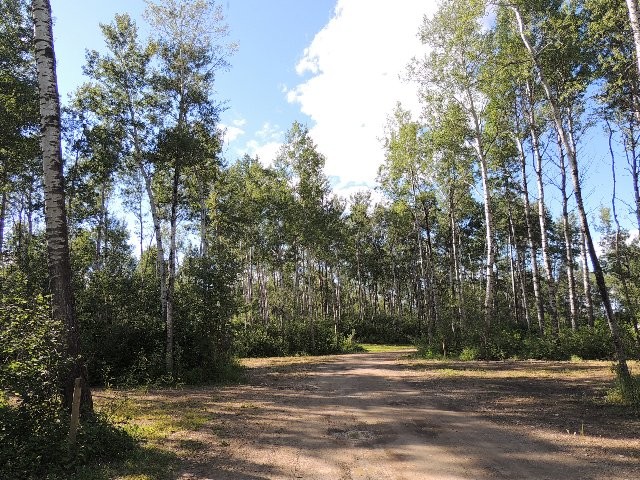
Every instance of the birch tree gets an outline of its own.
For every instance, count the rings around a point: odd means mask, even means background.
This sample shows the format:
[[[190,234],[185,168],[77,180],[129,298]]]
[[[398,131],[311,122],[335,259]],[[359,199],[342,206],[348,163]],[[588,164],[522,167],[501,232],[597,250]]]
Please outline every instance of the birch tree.
[[[523,9],[517,5],[511,5],[510,8],[514,14],[515,27],[519,33],[525,49],[535,68],[535,72],[542,87],[551,112],[551,116],[561,143],[565,151],[573,183],[574,193],[582,230],[596,279],[597,286],[601,297],[616,353],[618,364],[618,373],[623,381],[627,382],[630,377],[626,353],[617,319],[612,306],[603,271],[595,248],[583,199],[577,150],[571,139],[563,118],[557,85],[552,85],[549,80],[548,64],[544,64],[541,60],[540,52],[536,47],[537,43],[531,41],[531,30],[525,23],[525,18],[531,21],[528,17],[523,17]],[[535,15],[535,10],[530,13]]]
[[[434,98],[440,97],[459,105],[466,114],[469,127],[469,137],[460,141],[467,142],[474,150],[481,181],[482,196],[484,203],[485,243],[485,277],[484,320],[487,331],[490,327],[493,314],[495,291],[496,249],[493,219],[489,152],[491,141],[487,136],[485,112],[487,101],[481,89],[488,88],[489,78],[484,69],[490,50],[490,36],[482,30],[481,21],[485,14],[485,5],[483,1],[464,2],[457,0],[449,0],[443,3],[433,19],[426,19],[420,31],[420,37],[423,43],[431,48],[431,53],[425,58],[412,64],[411,70],[414,77],[421,85],[423,101],[427,110]]]
[[[40,103],[41,131],[41,145],[44,176],[45,202],[45,217],[49,273],[52,296],[52,314],[54,318],[61,320],[65,327],[66,347],[66,355],[72,365],[62,382],[63,406],[70,411],[72,404],[75,378],[81,378],[82,398],[81,405],[86,413],[92,412],[93,408],[91,394],[87,380],[86,369],[80,354],[79,329],[74,309],[74,298],[71,281],[71,268],[69,254],[68,231],[66,214],[60,124],[60,108],[56,72],[56,67],[52,28],[52,18],[50,2],[46,0],[33,0],[32,5],[32,15],[34,26],[34,43]]]

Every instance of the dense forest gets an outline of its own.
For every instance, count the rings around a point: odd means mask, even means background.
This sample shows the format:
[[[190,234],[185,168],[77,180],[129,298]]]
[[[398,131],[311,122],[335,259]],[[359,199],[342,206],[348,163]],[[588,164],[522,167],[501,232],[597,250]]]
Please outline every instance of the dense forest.
[[[3,422],[71,407],[72,379],[79,375],[91,385],[198,383],[225,378],[236,356],[268,356],[351,351],[361,342],[414,343],[422,355],[493,359],[519,358],[552,359],[585,358],[614,359],[623,385],[634,386],[625,361],[640,355],[640,242],[629,233],[640,227],[640,21],[635,0],[442,1],[436,15],[425,19],[418,34],[428,53],[407,65],[407,78],[420,94],[423,109],[417,117],[399,104],[389,117],[376,190],[342,198],[334,194],[323,169],[325,161],[305,124],[292,123],[276,159],[224,158],[220,113],[228,106],[223,92],[215,93],[216,76],[232,66],[234,49],[221,8],[206,0],[149,1],[146,18],[152,35],[143,38],[131,16],[122,13],[103,26],[104,49],[86,52],[85,83],[76,90],[59,114],[62,164],[47,163],[41,73],[37,10],[47,1],[3,0],[0,6],[0,383]],[[601,159],[612,174],[613,196],[596,219],[586,206],[582,187],[592,138],[604,139]],[[621,202],[615,192],[632,191],[633,203]],[[83,410],[91,411],[90,390],[85,387]],[[58,188],[46,179],[59,167]],[[51,267],[68,251],[67,267]]]

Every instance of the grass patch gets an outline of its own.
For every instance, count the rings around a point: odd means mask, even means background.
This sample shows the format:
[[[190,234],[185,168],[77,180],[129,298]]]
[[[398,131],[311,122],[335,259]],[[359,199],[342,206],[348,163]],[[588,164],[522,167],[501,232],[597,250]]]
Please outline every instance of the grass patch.
[[[213,414],[204,409],[200,403],[195,401],[173,400],[164,396],[155,396],[151,394],[133,395],[127,392],[106,391],[103,396],[97,396],[98,409],[115,423],[120,425],[133,436],[144,441],[161,441],[171,434],[180,431],[196,431],[208,423],[214,418]]]
[[[400,345],[378,344],[360,344],[364,352],[369,353],[375,353],[392,352],[405,351],[409,352],[415,349],[415,347],[410,345]]]
[[[213,420],[214,414],[206,410],[206,406],[196,400],[185,400],[181,394],[174,395],[164,392],[157,394],[142,390],[138,392],[108,390],[94,393],[94,405],[99,414],[138,442],[132,442],[130,449],[124,457],[114,460],[107,458],[102,462],[79,467],[62,475],[50,475],[42,478],[48,480],[61,480],[71,478],[75,480],[108,480],[116,478],[120,480],[168,480],[176,478],[176,472],[180,463],[179,452],[166,444],[165,440],[174,433],[198,430]],[[206,447],[200,442],[187,439],[178,441],[179,448],[193,453],[199,451]]]
[[[626,407],[630,407],[637,412],[640,412],[640,377],[632,376],[625,381],[622,380],[619,375],[616,375],[615,383],[613,387],[608,390],[605,399],[607,403]]]
[[[77,469],[71,476],[47,477],[47,480],[67,480],[71,477],[75,480],[111,480],[115,478],[119,480],[171,480],[175,478],[179,459],[176,454],[153,446],[142,445],[133,449],[126,461],[95,465],[85,466]]]

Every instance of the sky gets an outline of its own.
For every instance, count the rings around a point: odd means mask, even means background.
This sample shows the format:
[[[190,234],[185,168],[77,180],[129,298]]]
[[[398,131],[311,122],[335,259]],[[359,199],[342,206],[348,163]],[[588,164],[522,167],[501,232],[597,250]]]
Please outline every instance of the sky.
[[[326,172],[336,192],[346,197],[357,190],[374,186],[378,168],[384,157],[382,142],[386,121],[398,101],[417,114],[419,110],[415,86],[403,79],[407,65],[412,57],[423,55],[424,48],[416,37],[424,16],[434,10],[436,3],[417,0],[372,1],[366,0],[220,0],[231,32],[228,40],[239,43],[239,49],[231,59],[232,69],[217,76],[217,98],[228,101],[228,108],[220,119],[226,131],[224,154],[230,163],[245,154],[257,155],[265,165],[273,161],[288,129],[295,120],[308,126],[319,151],[326,156]],[[60,92],[63,102],[84,80],[82,73],[86,49],[104,49],[99,24],[111,22],[116,13],[129,12],[144,33],[142,13],[145,5],[143,0],[51,0]]]
[[[224,155],[229,163],[246,154],[257,155],[264,164],[270,164],[278,152],[286,131],[295,120],[306,124],[319,150],[326,158],[325,171],[336,193],[346,198],[356,191],[374,187],[378,168],[384,159],[382,144],[387,119],[399,101],[417,117],[420,111],[416,85],[404,80],[407,65],[413,57],[422,57],[426,50],[416,37],[424,17],[435,11],[438,2],[419,0],[219,0],[230,28],[229,40],[239,44],[239,49],[231,59],[231,70],[219,73],[216,81],[218,98],[229,103],[220,120],[226,129]],[[142,14],[146,5],[143,0],[50,0],[55,21],[54,34],[60,91],[63,101],[83,82],[82,67],[85,61],[85,49],[104,49],[99,24],[111,22],[115,14],[127,12],[137,21],[142,34],[146,31]],[[595,129],[586,136],[581,156],[584,169],[584,193],[591,218],[597,217],[600,206],[609,206],[611,201],[610,163],[606,138]],[[624,224],[634,226],[630,205],[629,174],[620,166],[618,192],[624,198],[619,207]],[[559,194],[556,188],[548,187],[545,193],[552,204],[559,205]],[[534,183],[529,188],[535,196]]]

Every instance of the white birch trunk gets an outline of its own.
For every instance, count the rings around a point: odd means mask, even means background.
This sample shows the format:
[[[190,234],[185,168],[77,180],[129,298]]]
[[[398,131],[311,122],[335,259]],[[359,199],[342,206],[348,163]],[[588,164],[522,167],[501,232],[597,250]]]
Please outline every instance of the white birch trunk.
[[[640,77],[640,18],[638,5],[637,0],[626,0],[630,23],[633,34],[634,39],[634,43],[636,54],[636,66],[638,70],[638,74]]]
[[[52,315],[63,322],[65,328],[66,356],[72,363],[62,382],[63,402],[66,409],[70,410],[72,406],[75,378],[81,378],[82,396],[81,400],[83,411],[89,413],[93,410],[91,393],[87,381],[86,369],[80,357],[79,330],[74,309],[74,297],[72,289],[68,237],[61,144],[60,108],[57,81],[52,26],[51,6],[49,0],[32,0],[32,17],[34,25],[34,49],[36,61],[40,108],[41,130],[41,145],[44,180],[45,208],[45,222],[49,272],[52,297]]]

